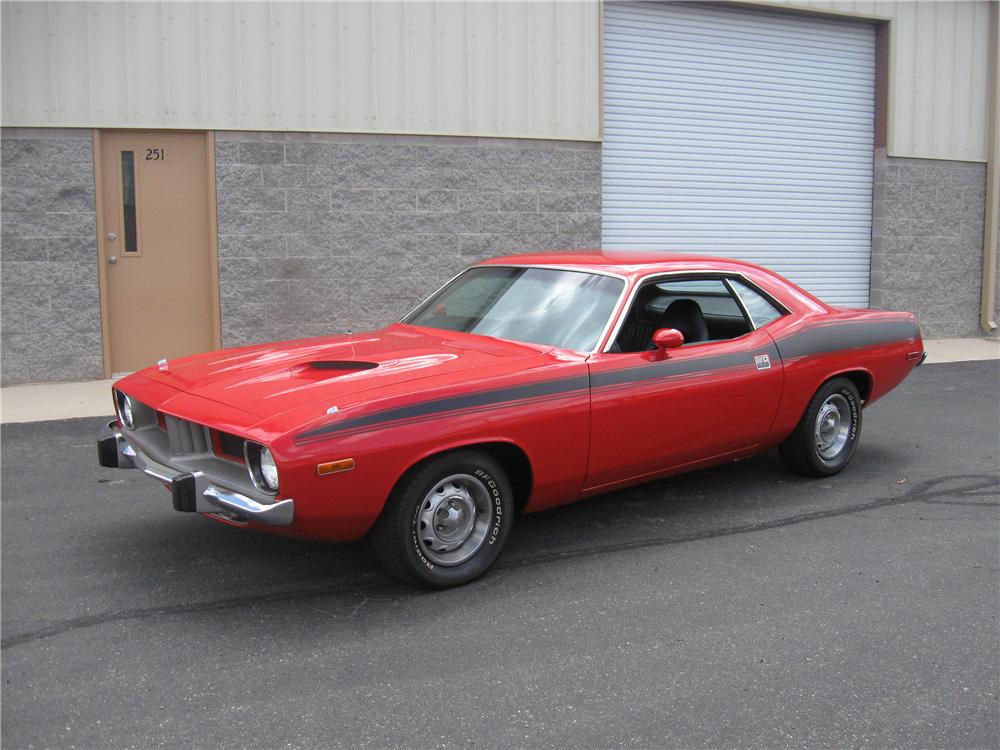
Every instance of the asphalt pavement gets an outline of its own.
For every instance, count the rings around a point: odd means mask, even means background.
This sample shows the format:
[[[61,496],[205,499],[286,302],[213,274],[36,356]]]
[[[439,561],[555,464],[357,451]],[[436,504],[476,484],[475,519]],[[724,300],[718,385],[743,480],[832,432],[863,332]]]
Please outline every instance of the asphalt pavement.
[[[891,395],[865,411],[862,441],[851,467],[835,478],[809,481],[786,473],[776,453],[639,487],[518,520],[511,543],[493,573],[463,588],[434,593],[412,590],[384,577],[365,544],[321,545],[256,535],[172,510],[168,493],[137,473],[102,469],[95,464],[98,418],[5,425],[2,431],[2,742],[4,747],[479,747],[908,747],[995,748],[1000,746],[1000,578],[1000,363],[984,362],[923,366]]]

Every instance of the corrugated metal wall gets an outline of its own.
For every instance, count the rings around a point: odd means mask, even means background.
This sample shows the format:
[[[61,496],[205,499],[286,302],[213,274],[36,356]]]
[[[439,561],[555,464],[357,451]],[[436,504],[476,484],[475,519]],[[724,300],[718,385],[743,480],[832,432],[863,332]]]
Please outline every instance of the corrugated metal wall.
[[[212,3],[2,3],[2,117],[4,125],[226,129],[331,130],[600,139],[600,4],[594,0],[575,2],[471,2]],[[988,2],[874,2],[870,0],[763,0],[763,4],[775,4],[891,19],[889,153],[898,156],[984,161],[986,157]]]
[[[600,140],[600,6],[594,2],[378,2],[178,3],[2,3],[3,125],[74,126],[426,133]]]
[[[892,2],[884,0],[775,0],[775,4],[881,18],[890,20],[888,153],[893,156],[975,161],[986,161],[989,42],[989,3],[984,0],[972,2]]]

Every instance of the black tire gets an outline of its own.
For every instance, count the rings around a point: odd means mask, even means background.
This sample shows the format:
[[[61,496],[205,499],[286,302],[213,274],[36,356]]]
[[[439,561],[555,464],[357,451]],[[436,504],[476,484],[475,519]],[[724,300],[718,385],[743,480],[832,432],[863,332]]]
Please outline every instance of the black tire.
[[[847,378],[834,378],[822,385],[810,401],[801,420],[793,432],[779,447],[779,451],[786,465],[795,472],[811,477],[826,477],[838,473],[846,467],[855,453],[860,438],[862,422],[862,403],[856,386]],[[839,439],[827,441],[827,437],[841,434],[840,425],[846,426],[842,446]],[[828,429],[817,436],[817,422],[822,419]],[[832,428],[831,419],[836,420],[836,429]],[[832,407],[837,415],[828,410]]]
[[[371,533],[372,547],[387,573],[405,582],[430,588],[446,588],[465,584],[484,574],[496,561],[509,535],[514,516],[514,500],[510,484],[501,466],[489,455],[473,450],[461,450],[431,459],[408,472],[395,487]],[[429,527],[425,521],[432,518],[442,521]],[[466,527],[469,535],[461,542]]]

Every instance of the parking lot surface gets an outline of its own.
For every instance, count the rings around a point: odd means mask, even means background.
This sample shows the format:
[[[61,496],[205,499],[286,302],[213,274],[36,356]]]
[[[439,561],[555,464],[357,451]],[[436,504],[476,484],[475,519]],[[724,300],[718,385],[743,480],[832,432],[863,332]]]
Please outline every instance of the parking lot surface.
[[[4,747],[606,747],[791,746],[996,747],[1000,744],[998,543],[1000,539],[1000,365],[988,361],[921,367],[895,392],[865,411],[862,442],[851,466],[834,479],[806,480],[787,473],[775,451],[752,460],[665,480],[521,519],[497,568],[477,583],[445,592],[416,591],[390,581],[379,570],[365,543],[323,546],[248,533],[172,510],[168,493],[138,473],[98,468],[94,440],[100,419],[85,419],[4,426],[2,436],[2,739]]]

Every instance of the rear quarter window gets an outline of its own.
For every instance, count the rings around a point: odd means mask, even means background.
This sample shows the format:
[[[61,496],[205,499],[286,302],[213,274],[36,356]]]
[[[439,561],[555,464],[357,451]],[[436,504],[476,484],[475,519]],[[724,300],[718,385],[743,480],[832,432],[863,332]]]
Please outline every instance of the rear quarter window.
[[[760,328],[781,317],[785,313],[757,291],[740,280],[732,279],[731,283],[750,316],[755,328]]]

